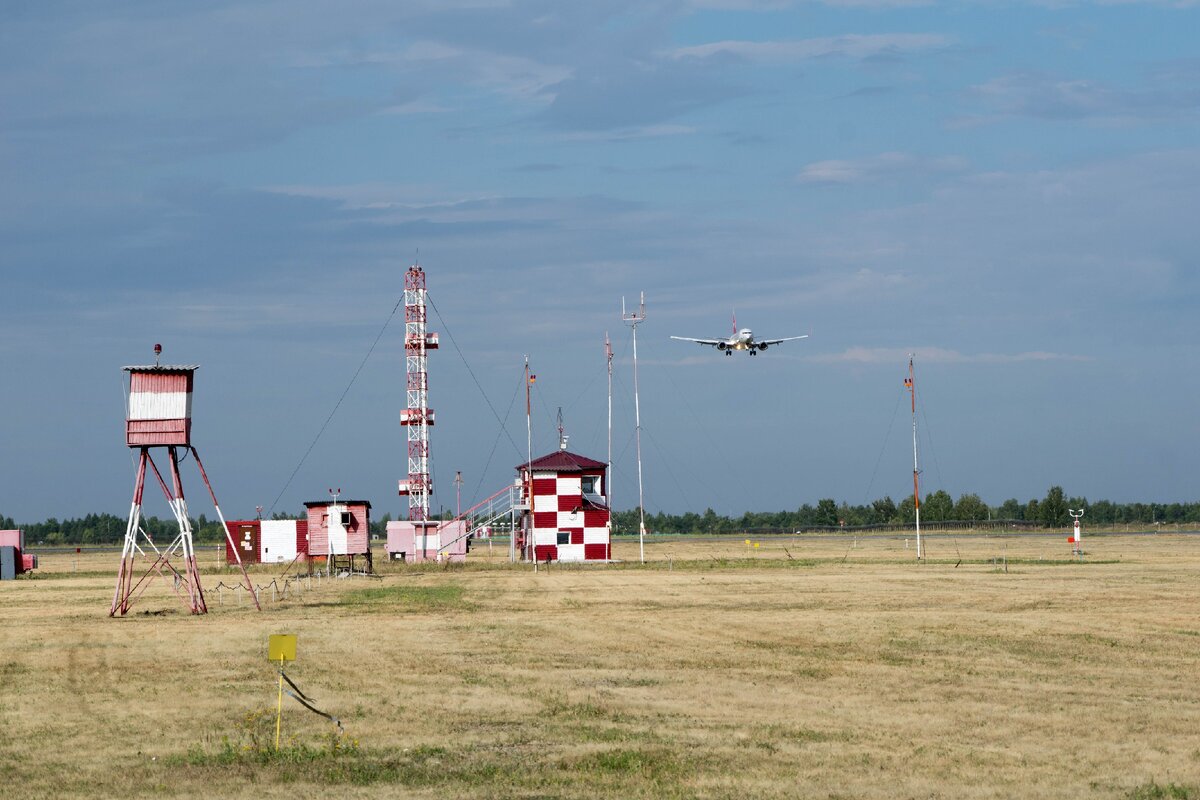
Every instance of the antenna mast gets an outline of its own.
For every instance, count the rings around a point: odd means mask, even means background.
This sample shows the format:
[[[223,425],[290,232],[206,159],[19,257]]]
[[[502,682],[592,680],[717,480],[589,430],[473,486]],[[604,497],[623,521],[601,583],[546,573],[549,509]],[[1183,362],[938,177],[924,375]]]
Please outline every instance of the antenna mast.
[[[530,373],[528,354],[526,355],[524,368],[525,378],[527,417],[527,467],[526,476],[527,480],[525,489],[527,502],[530,509],[529,519],[532,520],[533,497],[532,492],[533,487],[531,435],[531,387],[537,377]],[[532,540],[523,543],[523,550],[528,549],[530,560],[535,560]],[[532,532],[532,521],[530,521],[530,535]]]
[[[405,272],[404,296],[405,314],[406,408],[401,411],[401,424],[407,430],[407,478],[399,482],[400,494],[408,497],[408,519],[416,525],[420,544],[418,551],[426,550],[430,524],[430,492],[429,428],[434,422],[434,414],[428,403],[428,351],[438,349],[438,335],[427,331],[427,304],[426,275],[417,262]]]
[[[612,509],[613,509],[611,476],[612,468],[612,365],[613,353],[607,330],[605,336],[605,348],[607,364],[608,384],[608,454],[604,488],[609,510],[609,532],[611,537],[612,529]]]
[[[641,564],[645,562],[644,547],[645,528],[644,519],[644,505],[640,435],[641,430],[640,419],[640,408],[638,384],[637,345],[637,327],[645,318],[644,291],[640,296],[639,310],[626,314],[624,297],[622,301],[622,319],[631,325],[633,334],[633,355],[635,402],[635,425],[638,477],[639,515],[639,547]]]
[[[915,374],[912,354],[910,354],[909,369],[909,374],[905,381],[905,385],[910,394],[912,414],[914,503],[916,530],[916,556],[918,561],[922,561],[924,554],[922,548],[920,529],[920,513],[919,474],[917,440],[917,419],[915,411]]]

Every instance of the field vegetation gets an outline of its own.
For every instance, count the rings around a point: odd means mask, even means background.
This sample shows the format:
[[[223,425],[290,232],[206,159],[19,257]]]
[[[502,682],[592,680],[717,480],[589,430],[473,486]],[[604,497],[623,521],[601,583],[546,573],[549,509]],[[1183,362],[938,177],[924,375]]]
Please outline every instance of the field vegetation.
[[[288,581],[278,568],[254,567],[266,605],[256,613],[212,549],[201,554],[211,614],[193,618],[157,577],[125,619],[108,619],[117,554],[47,553],[37,574],[0,585],[0,783],[19,797],[411,797],[722,798],[771,797],[1121,798],[1200,797],[1200,597],[1195,590],[1200,536],[1085,536],[1086,556],[1075,560],[1062,536],[940,536],[928,539],[928,562],[919,566],[905,537],[656,537],[639,565],[636,539],[617,544],[618,565],[509,565],[505,543],[475,548],[467,565],[381,565],[382,577]],[[319,708],[340,717],[345,733],[285,696],[282,747],[274,749],[276,673],[265,657],[269,633],[297,633],[299,657],[287,672]]]
[[[1086,525],[1114,532],[1151,529],[1164,530],[1200,525],[1200,503],[1114,503],[1105,499],[1090,503],[1084,497],[1068,497],[1060,486],[1051,486],[1044,498],[1023,502],[1013,498],[991,507],[975,493],[963,493],[956,502],[945,490],[930,491],[922,500],[922,523],[941,529],[958,527],[991,530],[1069,527],[1069,509],[1087,508]],[[720,515],[710,508],[701,513],[650,513],[646,518],[648,531],[661,534],[750,534],[837,531],[869,527],[893,530],[914,527],[915,515],[913,497],[902,498],[899,503],[887,496],[868,503],[852,504],[828,498],[790,510],[771,512],[746,512],[739,516]],[[0,514],[0,529],[23,527],[30,542],[53,546],[119,544],[124,538],[126,519],[107,512],[69,519],[19,523]],[[225,534],[220,522],[201,514],[191,522],[196,542],[219,543]],[[171,540],[176,529],[175,519],[150,516],[143,520],[143,528],[156,539]],[[614,514],[616,531],[638,531],[637,508]],[[383,537],[390,515],[386,514],[371,521],[372,534]],[[299,513],[278,512],[270,516],[275,519],[304,518],[303,508]],[[438,518],[449,519],[454,515],[445,511]]]

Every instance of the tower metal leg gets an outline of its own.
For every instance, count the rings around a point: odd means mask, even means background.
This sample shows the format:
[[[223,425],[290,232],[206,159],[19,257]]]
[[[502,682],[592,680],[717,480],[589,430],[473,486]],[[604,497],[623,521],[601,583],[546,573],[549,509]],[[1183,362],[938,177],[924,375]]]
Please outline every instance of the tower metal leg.
[[[146,465],[148,454],[146,448],[141,448],[134,486],[133,497],[124,540],[119,571],[112,604],[110,610],[110,616],[123,615],[128,611],[130,596],[132,589],[132,577],[134,560],[137,550],[137,537],[140,527],[140,517]]]
[[[188,604],[193,614],[201,614],[207,611],[195,556],[192,531],[178,466],[178,455],[175,447],[171,446],[168,449],[174,496],[172,507],[176,517],[180,532],[180,543],[185,565],[185,573],[187,577]]]
[[[257,609],[261,611],[261,605],[240,556],[239,550],[233,540],[216,498],[212,487],[197,451],[193,446],[190,450],[210,495],[219,520],[225,532],[225,538],[235,556],[245,584],[250,595]]]

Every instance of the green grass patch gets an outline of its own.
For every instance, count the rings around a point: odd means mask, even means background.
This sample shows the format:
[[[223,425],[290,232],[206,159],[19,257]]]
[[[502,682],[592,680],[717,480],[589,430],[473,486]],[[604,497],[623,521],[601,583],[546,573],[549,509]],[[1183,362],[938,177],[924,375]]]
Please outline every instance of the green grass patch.
[[[435,610],[462,610],[470,607],[464,598],[465,590],[462,585],[454,583],[446,583],[430,586],[399,585],[387,586],[376,586],[353,590],[342,597],[342,604],[401,612],[421,612]]]
[[[1200,797],[1200,791],[1193,787],[1171,783],[1163,785],[1152,781],[1132,789],[1127,796],[1131,800],[1191,800]]]
[[[656,781],[679,773],[681,764],[672,752],[663,748],[649,748],[641,749],[619,748],[592,753],[564,761],[563,766],[568,769],[598,775],[635,775]]]

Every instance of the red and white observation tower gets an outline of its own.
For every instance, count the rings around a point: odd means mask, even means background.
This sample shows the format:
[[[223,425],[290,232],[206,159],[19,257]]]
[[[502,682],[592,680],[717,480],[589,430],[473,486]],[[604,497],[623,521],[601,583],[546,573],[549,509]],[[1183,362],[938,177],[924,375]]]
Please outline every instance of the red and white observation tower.
[[[155,344],[156,364],[124,367],[130,378],[126,420],[127,447],[138,452],[134,489],[110,616],[124,615],[156,573],[176,593],[192,614],[204,614],[207,610],[193,543],[193,531],[179,468],[180,454],[192,457],[207,489],[252,600],[258,607],[258,599],[243,566],[197,450],[191,443],[193,382],[197,365],[162,365],[157,361],[163,347]],[[143,492],[148,466],[162,491],[178,526],[178,535],[165,547],[155,543],[141,525]],[[168,473],[165,478],[151,454],[151,449],[165,449]],[[137,577],[139,555],[150,563]]]
[[[399,480],[399,494],[409,498],[408,520],[416,527],[415,535],[420,549],[425,550],[424,538],[430,534],[430,526],[437,524],[429,519],[431,485],[429,449],[429,427],[435,423],[434,413],[428,403],[428,351],[438,349],[438,334],[427,332],[427,294],[425,273],[419,265],[413,265],[405,274],[404,302],[405,308],[405,342],[407,397],[407,407],[401,411],[401,425],[407,429],[407,478]]]

